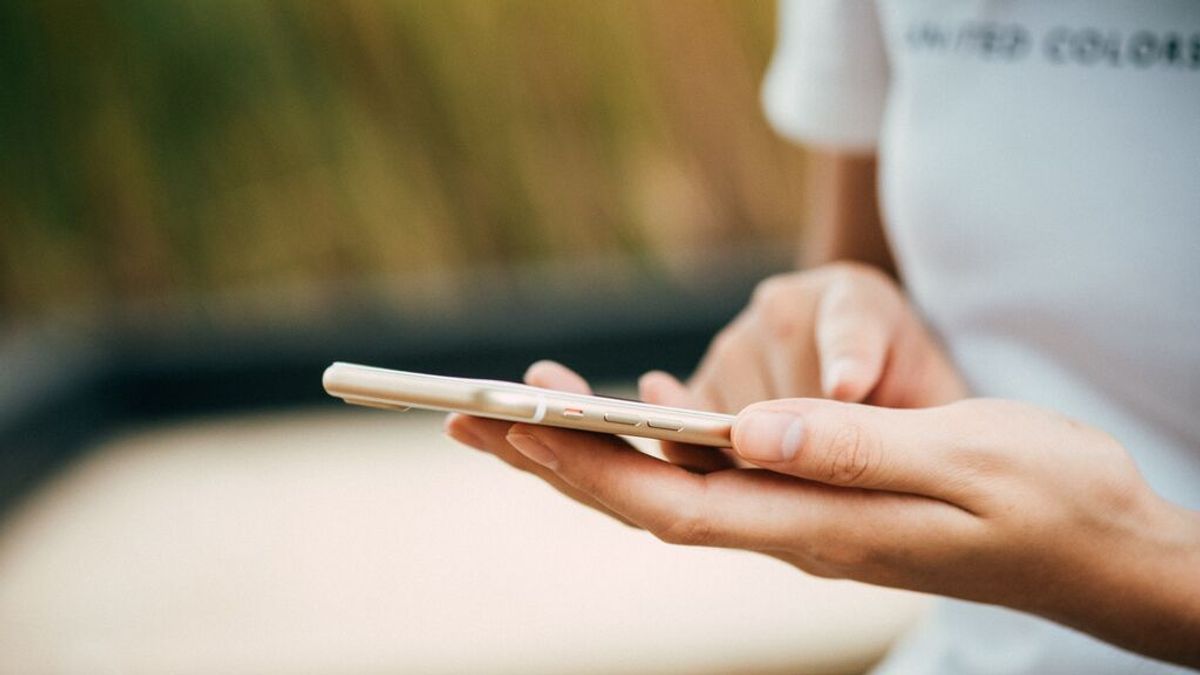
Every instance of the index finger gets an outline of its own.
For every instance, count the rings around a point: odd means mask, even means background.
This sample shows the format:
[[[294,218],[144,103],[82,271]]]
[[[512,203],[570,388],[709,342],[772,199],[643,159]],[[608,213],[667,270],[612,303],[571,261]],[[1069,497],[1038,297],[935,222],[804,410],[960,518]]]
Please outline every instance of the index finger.
[[[865,399],[877,385],[883,373],[898,316],[898,309],[869,287],[865,288],[854,280],[846,280],[830,285],[818,306],[816,324],[816,340],[821,369],[822,390],[825,395],[836,400],[855,402]]]

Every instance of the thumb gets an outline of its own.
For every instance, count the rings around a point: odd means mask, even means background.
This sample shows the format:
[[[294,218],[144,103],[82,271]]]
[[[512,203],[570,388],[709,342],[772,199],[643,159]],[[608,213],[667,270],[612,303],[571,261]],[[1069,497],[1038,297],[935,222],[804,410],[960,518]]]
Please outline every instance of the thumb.
[[[838,486],[902,492],[947,498],[947,492],[962,481],[955,480],[955,444],[951,442],[947,408],[900,410],[816,399],[784,399],[752,405],[738,415],[732,430],[733,449],[739,456],[753,464],[781,473]]]

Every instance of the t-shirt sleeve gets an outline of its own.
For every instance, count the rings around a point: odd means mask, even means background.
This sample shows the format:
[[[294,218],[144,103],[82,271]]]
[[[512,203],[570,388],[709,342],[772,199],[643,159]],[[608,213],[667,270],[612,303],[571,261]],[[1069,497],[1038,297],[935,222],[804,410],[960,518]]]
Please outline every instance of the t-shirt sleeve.
[[[851,151],[872,151],[877,143],[888,87],[888,66],[880,22],[874,0],[781,0],[778,17],[778,43],[763,85],[763,101],[767,119],[783,135],[804,143]]]

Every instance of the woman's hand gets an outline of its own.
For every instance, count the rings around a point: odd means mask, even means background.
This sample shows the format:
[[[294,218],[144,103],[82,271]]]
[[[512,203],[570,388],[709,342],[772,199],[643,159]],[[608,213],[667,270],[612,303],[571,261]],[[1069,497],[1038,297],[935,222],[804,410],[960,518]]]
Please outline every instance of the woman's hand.
[[[717,335],[689,384],[698,407],[732,414],[750,403],[781,398],[822,396],[849,402],[865,402],[890,407],[928,407],[963,398],[967,392],[951,364],[891,278],[875,268],[855,263],[834,263],[809,271],[779,275],[761,282],[746,310]]]
[[[732,436],[737,457],[757,467],[697,473],[641,453],[615,437],[552,428],[455,417],[449,421],[451,435],[539,475],[567,494],[673,543],[740,548],[767,553],[809,572],[1003,605],[1036,613],[1155,657],[1200,665],[1200,530],[1197,515],[1166,503],[1148,488],[1123,448],[1106,434],[1055,414],[1020,403],[995,400],[968,400],[929,409],[899,410],[812,399],[788,399],[756,404],[740,412]],[[561,385],[569,370],[543,363],[540,376]],[[571,389],[586,387],[577,377]]]

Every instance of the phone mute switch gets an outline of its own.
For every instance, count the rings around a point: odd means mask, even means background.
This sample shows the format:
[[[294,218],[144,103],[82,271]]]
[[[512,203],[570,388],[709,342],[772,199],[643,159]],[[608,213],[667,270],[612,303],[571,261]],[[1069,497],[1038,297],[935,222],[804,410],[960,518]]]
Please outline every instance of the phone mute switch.
[[[613,423],[634,426],[638,425],[641,421],[641,419],[635,416],[615,413],[606,413],[604,416],[604,420],[608,422]]]
[[[647,425],[651,428],[674,431],[682,431],[684,427],[683,423],[675,420],[665,419],[652,419],[647,420]]]

